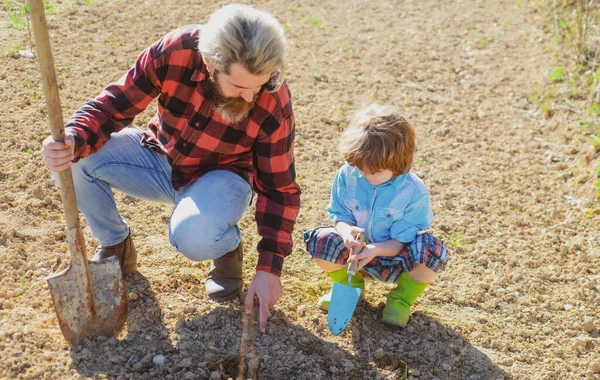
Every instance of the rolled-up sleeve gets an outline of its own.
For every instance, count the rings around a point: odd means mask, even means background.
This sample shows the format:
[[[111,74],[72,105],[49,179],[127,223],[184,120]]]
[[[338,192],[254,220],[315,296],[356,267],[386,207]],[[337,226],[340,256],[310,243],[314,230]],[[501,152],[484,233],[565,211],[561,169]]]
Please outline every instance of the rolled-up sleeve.
[[[345,206],[344,201],[347,197],[346,178],[346,172],[343,167],[337,171],[333,181],[330,199],[327,211],[330,221],[334,224],[341,221],[356,225],[356,221],[351,211]]]

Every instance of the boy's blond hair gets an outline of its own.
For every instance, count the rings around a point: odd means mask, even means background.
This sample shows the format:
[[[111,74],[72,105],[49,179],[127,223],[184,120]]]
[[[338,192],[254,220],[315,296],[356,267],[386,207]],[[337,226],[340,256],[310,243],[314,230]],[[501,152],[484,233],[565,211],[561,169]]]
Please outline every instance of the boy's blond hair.
[[[416,144],[414,128],[394,109],[376,104],[372,104],[355,115],[348,128],[343,134],[340,143],[340,150],[346,162],[362,170],[367,170],[374,173],[384,170],[391,170],[395,175],[406,174],[411,168]]]

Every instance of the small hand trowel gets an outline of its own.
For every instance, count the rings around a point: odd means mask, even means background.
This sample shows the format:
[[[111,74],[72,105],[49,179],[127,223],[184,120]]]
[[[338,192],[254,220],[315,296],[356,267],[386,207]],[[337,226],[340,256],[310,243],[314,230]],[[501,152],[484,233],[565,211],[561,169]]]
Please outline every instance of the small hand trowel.
[[[347,285],[339,283],[334,283],[328,311],[328,325],[332,334],[336,336],[340,334],[348,326],[362,291],[362,288],[355,288],[351,286],[351,277],[356,273],[357,261],[351,261],[348,270],[348,280]],[[358,234],[354,240],[364,244],[364,238],[362,234]],[[362,246],[359,248],[353,248],[352,256],[361,252]]]

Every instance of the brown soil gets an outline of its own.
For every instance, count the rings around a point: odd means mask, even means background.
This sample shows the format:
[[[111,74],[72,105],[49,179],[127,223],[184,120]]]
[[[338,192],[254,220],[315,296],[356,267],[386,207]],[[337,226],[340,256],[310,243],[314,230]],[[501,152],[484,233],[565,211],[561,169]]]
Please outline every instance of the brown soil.
[[[267,334],[257,334],[258,374],[261,379],[352,379],[401,378],[401,360],[407,363],[411,377],[422,379],[600,379],[600,236],[593,187],[598,155],[566,113],[548,117],[528,101],[529,94],[542,86],[552,68],[552,37],[546,28],[547,16],[533,6],[510,0],[484,1],[336,1],[261,1],[253,3],[289,25],[288,35],[292,44],[287,71],[297,117],[297,173],[303,192],[303,204],[294,236],[296,245],[283,270],[284,295],[271,314]],[[236,376],[242,327],[238,301],[223,305],[208,301],[202,290],[208,263],[193,263],[176,252],[167,241],[167,223],[171,208],[117,195],[123,215],[130,221],[140,255],[139,273],[126,277],[130,305],[126,331],[116,338],[101,337],[69,349],[58,328],[45,277],[68,266],[69,256],[63,232],[62,205],[50,174],[43,166],[39,149],[49,130],[37,62],[9,51],[17,41],[26,50],[28,31],[9,28],[9,3],[2,1],[0,12],[0,113],[0,378],[223,379]],[[332,285],[308,259],[300,237],[303,230],[328,223],[325,211],[332,174],[343,163],[336,149],[337,138],[353,112],[372,101],[399,106],[418,130],[418,152],[414,169],[429,186],[436,215],[432,231],[451,246],[451,259],[437,282],[419,299],[408,329],[386,327],[379,319],[388,287],[372,283],[347,332],[336,338],[328,332],[326,316],[312,305]],[[202,22],[222,3],[206,6],[196,0],[77,2],[63,0],[48,15],[65,117],[127,69],[141,50],[170,30],[185,24]],[[247,285],[254,272],[258,239],[251,211],[242,221],[246,249],[245,276]],[[143,128],[152,114],[153,106],[136,119],[135,125]],[[85,232],[90,254],[95,243],[86,227]],[[152,364],[156,355],[164,355],[164,365]]]

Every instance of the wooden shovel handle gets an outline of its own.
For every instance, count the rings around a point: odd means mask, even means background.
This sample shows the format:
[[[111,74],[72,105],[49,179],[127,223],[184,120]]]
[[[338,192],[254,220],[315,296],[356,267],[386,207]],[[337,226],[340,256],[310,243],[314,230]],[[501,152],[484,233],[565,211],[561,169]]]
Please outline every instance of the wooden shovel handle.
[[[50,123],[51,135],[55,141],[64,141],[64,124],[58,89],[54,64],[49,38],[43,4],[43,0],[29,0],[32,21],[44,92],[47,104],[48,114]],[[78,211],[71,170],[70,168],[59,173],[61,194],[65,215],[67,229],[75,228],[79,227]]]

